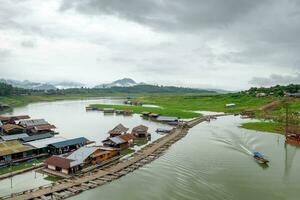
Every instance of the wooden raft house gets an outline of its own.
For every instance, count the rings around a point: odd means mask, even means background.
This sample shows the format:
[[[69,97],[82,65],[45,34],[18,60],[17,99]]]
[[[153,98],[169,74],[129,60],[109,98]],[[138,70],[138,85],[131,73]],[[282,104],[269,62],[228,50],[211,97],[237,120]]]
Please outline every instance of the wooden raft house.
[[[54,155],[49,158],[44,162],[46,168],[52,170],[60,172],[64,174],[73,174],[78,172],[84,168],[92,164],[101,164],[101,161],[102,162],[119,155],[118,149],[104,147],[94,146],[90,147],[84,146],[71,153],[63,155],[58,156]]]
[[[149,135],[148,131],[148,127],[143,125],[139,125],[139,126],[133,128],[132,131],[132,135],[133,135],[137,138],[147,138]]]
[[[130,128],[126,128],[124,125],[120,123],[121,124],[119,124],[111,130],[108,132],[109,136],[109,137],[113,137],[118,136],[124,134],[126,134],[129,129]]]
[[[103,141],[102,142],[104,146],[109,147],[117,148],[121,150],[124,149],[126,149],[132,146],[135,138],[132,134],[126,133],[128,134],[123,134],[118,136],[112,137],[110,137]]]

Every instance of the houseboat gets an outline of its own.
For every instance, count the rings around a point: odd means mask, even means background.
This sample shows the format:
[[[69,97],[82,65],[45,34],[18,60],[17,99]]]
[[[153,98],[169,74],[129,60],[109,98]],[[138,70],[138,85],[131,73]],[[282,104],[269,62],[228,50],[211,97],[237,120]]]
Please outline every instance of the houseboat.
[[[119,155],[118,149],[104,147],[94,146],[90,147],[84,146],[77,150],[68,154],[60,155],[61,156],[54,155],[49,158],[44,162],[46,168],[52,170],[65,174],[74,174],[78,172],[88,166],[92,164],[98,164],[102,162],[112,158]]]
[[[148,129],[149,129],[148,127],[143,125],[139,125],[139,126],[133,128],[132,131],[132,135],[137,138],[148,138],[148,137],[150,133],[148,133]]]
[[[122,124],[121,123],[119,124],[111,130],[108,132],[109,136],[109,137],[113,137],[118,136],[124,134],[126,134],[128,132],[129,128],[127,128]]]

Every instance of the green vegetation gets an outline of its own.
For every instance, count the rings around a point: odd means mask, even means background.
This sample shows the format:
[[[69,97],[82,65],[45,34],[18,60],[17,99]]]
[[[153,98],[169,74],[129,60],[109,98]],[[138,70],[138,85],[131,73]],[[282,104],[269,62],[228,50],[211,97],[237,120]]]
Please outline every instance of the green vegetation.
[[[153,104],[158,105],[166,109],[188,111],[208,111],[223,112],[227,112],[231,113],[244,111],[247,110],[258,110],[264,105],[273,101],[275,99],[272,97],[263,97],[259,98],[247,95],[246,95],[236,93],[234,94],[207,95],[168,95],[160,96],[156,95],[150,96],[140,97],[139,100],[147,104]],[[234,103],[237,105],[234,107],[228,108],[224,105],[229,103]]]
[[[43,179],[53,182],[54,182],[64,179],[62,177],[54,176],[48,176]]]
[[[20,165],[11,166],[11,167],[9,166],[2,169],[0,169],[0,175],[13,172],[25,169],[32,167],[36,164],[40,163],[45,159],[37,159],[39,160],[35,160],[31,162],[25,162],[18,164]]]
[[[120,151],[120,155],[123,156],[130,154],[136,151],[133,149],[128,148],[130,149],[125,149]]]
[[[262,106],[275,100],[275,98],[269,97],[263,97],[259,98],[247,95],[237,94],[208,95],[187,95],[163,95],[141,96],[136,99],[146,104],[152,104],[160,106],[160,108],[152,108],[139,106],[121,105],[90,105],[98,108],[113,108],[123,110],[131,110],[136,113],[147,112],[152,112],[167,116],[176,116],[182,118],[191,118],[201,116],[193,111],[206,111],[225,112],[232,113],[239,112],[247,110],[259,110]],[[230,103],[235,103],[237,106],[228,108],[224,105]]]
[[[148,140],[146,139],[135,139],[134,142],[135,145],[140,146],[144,145],[148,143]]]
[[[243,92],[244,93],[246,93],[252,96],[256,96],[259,93],[264,93],[267,95],[273,96],[277,97],[284,96],[285,93],[298,93],[296,92],[300,91],[300,85],[298,84],[289,84],[291,85],[283,86],[278,85],[271,87],[268,88],[262,87],[259,88],[253,87],[248,90]]]
[[[126,105],[117,105],[99,104],[94,104],[96,105],[91,105],[92,107],[103,108],[113,108],[117,110],[131,110],[135,113],[149,112],[156,113],[166,116],[174,116],[182,118],[191,118],[196,117],[201,115],[191,111],[186,111],[177,109],[165,108],[153,108],[140,106]]]
[[[275,122],[250,122],[248,123],[243,123],[241,126],[241,127],[246,129],[259,131],[275,133],[284,134],[284,127],[281,123]]]

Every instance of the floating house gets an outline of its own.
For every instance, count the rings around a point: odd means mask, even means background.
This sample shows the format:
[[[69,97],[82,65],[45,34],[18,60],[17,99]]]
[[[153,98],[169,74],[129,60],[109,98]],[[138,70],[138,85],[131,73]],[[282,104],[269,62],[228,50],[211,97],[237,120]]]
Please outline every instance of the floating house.
[[[46,133],[35,135],[30,136],[26,137],[23,137],[19,139],[23,142],[28,142],[44,139],[53,137],[55,136],[51,133],[53,132],[49,132],[47,133]]]
[[[149,134],[148,131],[148,127],[147,127],[143,125],[139,125],[139,126],[133,128],[132,131],[132,135],[133,135],[137,138],[147,138]]]
[[[28,142],[26,142],[23,144],[33,147],[34,150],[33,151],[34,154],[39,155],[37,154],[51,153],[48,146],[53,143],[55,143],[64,141],[68,140],[66,138],[58,136],[59,137],[43,138],[45,139],[36,140]]]
[[[55,126],[48,123],[46,120],[42,119],[32,119],[30,120],[20,120],[18,124],[26,129],[26,131],[30,134],[38,134],[48,132],[54,132]]]
[[[26,119],[30,119],[31,118],[27,115],[21,115],[17,116],[0,116],[0,121],[4,124],[16,124],[17,121]]]
[[[142,112],[141,115],[141,117],[148,118],[146,117],[150,117],[148,116],[152,113],[148,112]]]
[[[150,113],[149,116],[151,118],[157,118],[159,115],[160,114],[154,113]]]
[[[105,114],[108,114],[116,112],[115,111],[115,109],[113,108],[104,108],[102,109]]]
[[[14,124],[5,124],[1,126],[1,131],[2,133],[7,135],[16,134],[24,133],[25,131],[25,129],[21,126]]]
[[[0,164],[5,163],[16,160],[23,159],[27,157],[31,157],[33,148],[29,146],[24,145],[19,141],[15,140],[11,140],[9,141],[5,141],[0,143]]]
[[[1,136],[1,140],[0,141],[7,141],[16,140],[20,140],[24,138],[29,137],[28,134],[24,133],[20,133],[22,134],[17,134],[9,135]]]
[[[46,167],[47,168],[53,170],[58,171],[65,174],[73,174],[79,171],[85,167],[91,164],[101,163],[103,161],[107,160],[116,156],[120,154],[118,152],[117,150],[112,148],[98,147],[97,146],[89,147],[84,146],[73,152],[69,154],[58,156],[56,155],[52,156],[44,162]]]
[[[106,140],[102,141],[104,145],[104,146],[116,148],[121,149],[126,149],[133,145],[133,144],[135,137],[131,134],[127,134],[129,133],[113,137],[107,138]]]
[[[179,119],[176,117],[162,116],[158,116],[156,120],[162,122],[168,122],[166,123],[171,122],[178,122]]]
[[[120,136],[118,135],[126,134],[129,129],[130,128],[127,128],[121,124],[118,124],[117,126],[108,132],[108,133],[110,136],[111,137]]]
[[[28,120],[23,120],[19,121],[19,125],[23,126],[25,128],[33,128],[35,126],[44,125],[48,125],[49,123],[44,119],[32,119]]]
[[[70,140],[61,141],[49,144],[48,147],[52,155],[53,154],[63,154],[71,151],[76,150],[81,147],[91,143],[91,141],[90,141],[84,137],[78,137],[80,138],[68,139]]]
[[[36,134],[51,132],[54,132],[54,129],[56,129],[56,126],[50,124],[47,124],[43,125],[39,125],[35,126],[31,129],[31,133]]]

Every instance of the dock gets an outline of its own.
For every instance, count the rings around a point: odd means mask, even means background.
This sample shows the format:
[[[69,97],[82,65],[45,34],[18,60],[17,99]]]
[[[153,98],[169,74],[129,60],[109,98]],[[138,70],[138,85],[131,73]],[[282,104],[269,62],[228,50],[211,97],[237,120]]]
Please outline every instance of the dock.
[[[0,200],[8,199],[11,200],[20,200],[41,199],[45,200],[56,199],[64,199],[78,194],[82,192],[102,185],[108,183],[134,171],[158,158],[166,152],[170,146],[182,138],[187,135],[189,129],[205,121],[211,121],[209,120],[216,117],[225,116],[223,115],[212,115],[198,118],[183,123],[172,129],[171,133],[162,137],[146,146],[141,149],[128,158],[123,160],[120,160],[114,164],[101,169],[96,169],[79,175],[74,177],[68,178],[37,188],[1,197]]]

